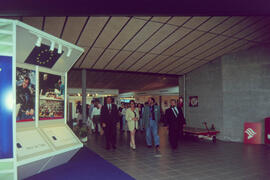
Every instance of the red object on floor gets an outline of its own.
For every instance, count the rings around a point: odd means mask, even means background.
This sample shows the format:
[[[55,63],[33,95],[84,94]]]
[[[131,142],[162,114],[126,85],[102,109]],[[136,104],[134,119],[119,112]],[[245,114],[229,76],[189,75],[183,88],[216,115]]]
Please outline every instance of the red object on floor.
[[[265,144],[270,144],[270,117],[266,117],[268,118],[265,118]]]
[[[247,122],[245,123],[244,124],[244,143],[251,144],[262,144],[262,123],[258,122]]]
[[[204,137],[202,136],[211,138],[214,143],[216,142],[216,135],[221,132],[214,130],[209,130],[208,128],[206,129],[198,128],[188,127],[184,127],[183,131],[185,136],[186,135],[197,136],[198,138],[202,138]]]

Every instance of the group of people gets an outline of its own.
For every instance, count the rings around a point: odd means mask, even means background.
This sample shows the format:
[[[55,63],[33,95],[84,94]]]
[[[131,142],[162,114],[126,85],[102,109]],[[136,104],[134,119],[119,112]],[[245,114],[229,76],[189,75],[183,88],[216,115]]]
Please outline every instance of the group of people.
[[[101,127],[100,118],[101,108],[102,106],[98,100],[92,100],[90,105],[88,104],[87,103],[86,110],[86,115],[87,117],[86,122],[83,122],[88,126],[90,134],[97,133],[97,134],[101,133]],[[80,102],[78,102],[76,108],[77,120],[78,124],[81,119],[81,121],[83,120],[82,111],[82,107]]]
[[[153,147],[152,140],[152,135],[154,142],[154,147],[159,150],[160,143],[160,139],[158,133],[159,122],[161,118],[160,106],[156,104],[154,98],[148,98],[148,102],[144,106],[141,104],[136,105],[135,101],[133,100],[130,101],[128,106],[122,103],[120,108],[117,108],[117,105],[113,103],[112,97],[107,97],[105,103],[102,107],[98,101],[93,101],[88,109],[90,111],[87,113],[89,125],[95,132],[100,132],[102,128],[104,131],[106,142],[106,150],[111,148],[116,149],[117,122],[120,122],[120,131],[128,130],[130,134],[130,148],[136,150],[136,145],[135,138],[136,130],[145,130],[146,143],[149,148]],[[164,124],[168,127],[169,135],[169,141],[173,149],[176,149],[178,145],[178,141],[182,133],[183,126],[185,125],[185,120],[180,106],[177,106],[176,100],[172,99],[170,102],[171,107],[167,109],[164,117],[165,119]],[[124,126],[127,125],[127,128]]]
[[[122,102],[120,107],[118,108],[119,114],[120,130],[121,134],[122,132],[126,132],[128,128],[126,117],[127,108],[128,109],[132,107],[131,106],[133,105],[133,102],[135,106],[134,106],[137,110],[139,114],[138,119],[137,125],[136,129],[141,131],[142,133],[144,129],[142,122],[142,114],[144,109],[144,105],[139,103],[134,103],[136,102],[134,101],[129,101],[131,102],[127,103]]]

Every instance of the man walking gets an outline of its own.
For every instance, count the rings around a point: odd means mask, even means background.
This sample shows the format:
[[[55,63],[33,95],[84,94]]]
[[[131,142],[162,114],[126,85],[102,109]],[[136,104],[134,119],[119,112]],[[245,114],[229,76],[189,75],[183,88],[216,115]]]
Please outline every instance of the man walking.
[[[143,124],[146,130],[146,142],[148,147],[151,148],[152,146],[152,135],[150,134],[153,134],[154,142],[156,149],[159,150],[159,146],[160,142],[158,132],[158,125],[160,118],[160,107],[157,105],[155,105],[155,99],[153,98],[148,98],[148,105],[145,106],[144,111],[142,116],[143,122]]]
[[[112,96],[111,98],[110,96],[106,98],[106,102],[104,106],[102,106],[101,111],[101,124],[104,129],[105,136],[106,140],[106,149],[110,150],[110,146],[112,146],[113,149],[116,149],[116,125],[118,121],[118,110],[116,105],[114,104],[112,104]]]
[[[165,121],[167,126],[169,126],[169,141],[171,145],[172,149],[176,149],[178,145],[179,138],[181,135],[183,131],[183,127],[186,123],[182,112],[181,107],[176,107],[176,99],[175,101],[174,99],[170,100],[171,107],[167,109],[165,115]]]

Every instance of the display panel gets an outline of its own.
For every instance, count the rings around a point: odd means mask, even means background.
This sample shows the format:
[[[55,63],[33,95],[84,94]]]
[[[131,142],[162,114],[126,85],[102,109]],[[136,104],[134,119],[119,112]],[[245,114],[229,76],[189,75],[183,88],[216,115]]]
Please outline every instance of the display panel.
[[[40,90],[39,95],[40,93],[39,110],[39,119],[41,120],[62,119],[64,118],[64,99],[65,89],[64,80],[64,76],[60,76],[47,73],[40,72],[39,77],[39,84]]]
[[[36,73],[34,70],[30,70],[17,67],[16,70],[16,122],[34,121],[35,115],[35,101],[36,81]]]
[[[25,131],[17,132],[16,139],[17,150],[17,154],[18,158],[21,158],[25,156],[31,155],[45,151],[47,151],[51,149],[38,132],[37,130],[29,130]]]
[[[48,138],[52,143],[55,147],[59,147],[72,144],[77,144],[78,142],[76,138],[71,134],[66,127],[62,127],[62,126],[60,127],[52,127],[44,128],[42,129],[45,134],[46,134]]]
[[[0,109],[0,159],[11,158],[13,157],[13,135],[12,112],[13,108],[12,81],[12,57],[2,56],[0,56]]]

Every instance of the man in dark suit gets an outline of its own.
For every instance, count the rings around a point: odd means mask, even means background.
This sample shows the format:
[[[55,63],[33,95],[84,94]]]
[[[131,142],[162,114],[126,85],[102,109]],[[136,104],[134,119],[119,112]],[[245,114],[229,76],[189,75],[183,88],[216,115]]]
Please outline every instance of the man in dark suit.
[[[172,148],[175,149],[177,148],[179,139],[183,132],[183,125],[184,127],[186,123],[181,109],[180,107],[176,107],[176,100],[172,99],[170,102],[171,106],[166,110],[165,115],[165,122],[169,129],[169,141],[171,145]]]
[[[105,136],[106,140],[106,149],[110,149],[110,147],[111,145],[113,149],[116,149],[116,125],[119,117],[118,116],[118,110],[116,105],[114,104],[112,104],[112,97],[107,97],[106,99],[106,103],[102,106],[101,111],[101,117],[100,115],[101,124],[104,129]]]

